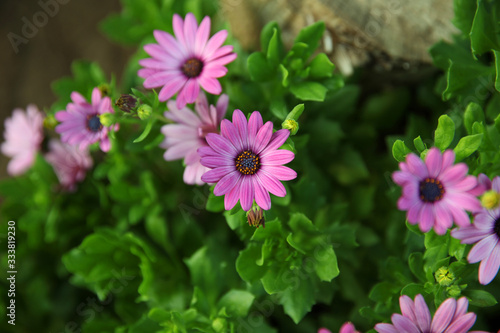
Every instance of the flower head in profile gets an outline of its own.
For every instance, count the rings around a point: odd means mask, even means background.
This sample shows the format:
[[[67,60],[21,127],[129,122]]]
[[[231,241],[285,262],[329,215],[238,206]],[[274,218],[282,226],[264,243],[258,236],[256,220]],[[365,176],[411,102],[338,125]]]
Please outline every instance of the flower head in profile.
[[[468,302],[467,297],[461,297],[458,301],[453,298],[449,298],[442,303],[437,310],[433,319],[422,295],[418,294],[413,302],[407,295],[401,296],[399,300],[402,314],[393,314],[391,318],[392,324],[380,323],[375,326],[375,330],[380,333],[462,333],[469,332],[469,329],[474,325],[476,318],[476,314],[469,312],[467,314]],[[482,331],[474,331],[478,333]]]
[[[398,209],[407,211],[407,218],[410,223],[419,225],[421,232],[428,232],[432,227],[437,234],[443,235],[452,225],[453,221],[459,226],[466,226],[470,224],[470,220],[465,210],[476,212],[481,210],[481,205],[476,196],[482,192],[483,188],[477,185],[477,181],[475,177],[467,175],[468,169],[467,165],[463,163],[454,164],[455,155],[452,150],[446,150],[443,154],[435,147],[430,149],[425,159],[425,163],[416,155],[412,153],[406,156],[406,162],[399,163],[400,171],[393,172],[392,179],[399,185],[403,187],[401,197],[398,201]]]
[[[99,116],[105,113],[115,113],[111,106],[111,101],[109,97],[101,98],[101,91],[97,88],[93,88],[91,103],[90,105],[81,94],[77,92],[71,93],[71,98],[73,102],[68,104],[66,110],[60,111],[55,114],[55,118],[61,122],[56,128],[56,132],[61,134],[61,141],[65,142],[72,145],[79,145],[80,149],[85,149],[91,144],[99,142],[101,150],[105,152],[109,151],[110,147],[110,142],[108,136],[109,130],[118,130],[118,124],[108,127],[102,126]]]
[[[357,331],[354,325],[350,322],[345,322],[340,329],[339,333],[359,333],[359,331]],[[325,328],[322,328],[318,330],[318,333],[331,333],[331,331]]]
[[[49,151],[45,156],[47,161],[52,165],[62,187],[65,191],[74,191],[76,188],[76,184],[84,180],[87,171],[92,167],[93,163],[92,159],[87,149],[80,149],[79,147],[66,144],[52,139],[49,143]]]
[[[196,113],[186,107],[179,109],[174,101],[170,100],[167,104],[169,111],[165,112],[165,117],[176,123],[162,126],[162,133],[166,136],[160,147],[167,149],[164,155],[165,160],[169,161],[183,158],[186,165],[183,177],[185,184],[196,184],[200,185],[205,184],[200,177],[209,169],[200,163],[200,157],[197,151],[199,148],[207,146],[207,142],[205,138],[208,133],[219,133],[218,127],[227,110],[228,102],[228,97],[224,94],[220,96],[216,105],[217,106],[209,105],[206,97],[204,93],[200,93],[196,101],[195,108]]]
[[[283,198],[287,193],[281,181],[294,179],[297,175],[295,171],[283,165],[293,160],[294,153],[287,150],[278,150],[290,135],[289,129],[281,129],[273,134],[273,124],[269,121],[265,125],[258,110],[253,112],[248,122],[244,114],[239,110],[234,110],[232,122],[226,119],[222,120],[220,134],[208,133],[206,139],[209,146],[198,149],[201,159],[201,164],[211,169],[204,174],[201,179],[207,183],[217,183],[213,192],[217,196],[225,195],[224,202],[226,211],[232,209],[239,200],[243,210],[248,211],[252,206],[254,199],[259,207],[265,210],[271,209],[271,202],[270,193]]]
[[[475,216],[473,224],[452,230],[451,234],[453,238],[460,239],[463,244],[474,244],[468,255],[468,259],[469,263],[476,263],[480,261],[478,278],[480,283],[484,285],[488,284],[494,279],[498,272],[500,265],[500,208],[497,208],[489,210],[485,209]],[[491,190],[500,194],[500,177],[495,177],[491,183]]]
[[[4,141],[1,146],[1,152],[12,159],[7,166],[7,171],[10,175],[14,176],[22,174],[28,170],[33,164],[37,153],[40,149],[41,144],[43,140],[43,123],[44,117],[35,105],[28,105],[26,112],[19,108],[14,110],[12,117],[5,119]]]
[[[138,61],[143,68],[138,71],[138,75],[145,79],[144,88],[153,88],[162,87],[159,93],[159,101],[166,101],[178,92],[177,101],[177,106],[180,110],[188,103],[194,103],[200,91],[200,86],[209,93],[217,95],[223,91],[217,78],[224,76],[227,72],[225,65],[233,61],[237,55],[232,52],[233,47],[229,45],[222,46],[227,36],[227,30],[221,30],[209,39],[211,21],[207,15],[198,26],[195,16],[188,12],[184,21],[178,14],[173,15],[173,28],[175,37],[166,32],[158,30],[154,30],[154,36],[158,44],[146,44],[144,50],[152,57]]]

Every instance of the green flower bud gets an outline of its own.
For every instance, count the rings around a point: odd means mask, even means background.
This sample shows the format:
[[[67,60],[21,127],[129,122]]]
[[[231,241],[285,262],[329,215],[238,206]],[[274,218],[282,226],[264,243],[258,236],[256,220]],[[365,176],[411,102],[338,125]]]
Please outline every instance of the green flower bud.
[[[481,204],[487,209],[493,209],[498,207],[500,203],[500,193],[498,193],[492,190],[491,190],[484,193],[481,198]]]
[[[453,282],[455,280],[455,276],[454,275],[448,268],[443,266],[436,271],[435,276],[436,281],[442,286],[450,286]]]
[[[141,120],[145,120],[149,118],[151,116],[152,112],[152,107],[146,104],[141,104],[143,105],[140,105],[137,111],[138,116]]]
[[[291,135],[295,135],[297,132],[299,128],[299,126],[298,122],[292,119],[286,119],[282,124],[282,128],[290,130]]]
[[[57,121],[54,116],[55,115],[49,115],[45,117],[43,121],[43,126],[48,129],[51,130],[52,130],[56,127],[57,123]]]
[[[447,290],[448,296],[451,297],[457,298],[458,297],[461,295],[461,288],[457,285],[453,285],[447,288]]]
[[[106,96],[110,96],[111,90],[110,92],[110,88],[108,84],[102,84],[98,86],[99,91],[100,91],[102,96],[104,97]]]
[[[137,99],[130,95],[121,95],[121,97],[117,100],[116,100],[115,104],[118,108],[124,112],[129,113],[134,109],[136,108],[137,104]]]
[[[115,115],[111,113],[106,113],[99,115],[99,119],[102,126],[107,127],[108,127],[114,124],[115,122]]]
[[[247,215],[247,220],[250,226],[259,227],[261,224],[265,229],[265,219],[263,214],[263,210],[257,205],[253,205],[251,209],[247,212],[246,217]]]

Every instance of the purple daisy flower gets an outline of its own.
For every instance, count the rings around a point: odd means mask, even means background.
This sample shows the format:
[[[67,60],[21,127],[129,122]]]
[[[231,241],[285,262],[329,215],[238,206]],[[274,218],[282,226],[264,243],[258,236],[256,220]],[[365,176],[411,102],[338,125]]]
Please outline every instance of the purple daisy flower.
[[[248,122],[241,110],[235,110],[233,114],[233,123],[226,119],[222,120],[221,127],[221,134],[208,133],[206,139],[209,146],[198,149],[201,159],[201,164],[211,169],[202,176],[202,180],[207,183],[217,183],[213,192],[217,196],[225,195],[224,202],[226,211],[232,209],[239,200],[243,210],[247,211],[251,208],[254,198],[258,206],[265,210],[271,209],[271,201],[269,192],[282,198],[286,195],[286,191],[281,181],[294,179],[297,175],[295,171],[282,165],[293,161],[294,153],[287,150],[279,150],[290,134],[289,130],[283,129],[273,133],[273,125],[270,121],[264,124],[260,114],[257,110],[252,113]]]
[[[208,133],[219,133],[218,127],[227,110],[228,102],[228,97],[224,94],[220,96],[216,106],[209,105],[205,95],[202,91],[199,95],[196,101],[195,108],[196,113],[185,107],[181,109],[177,108],[175,101],[170,100],[167,104],[169,111],[164,114],[166,118],[171,119],[178,124],[170,124],[162,126],[162,133],[166,136],[160,147],[167,149],[164,155],[165,160],[169,161],[183,158],[186,165],[183,177],[185,184],[196,184],[200,185],[204,184],[200,177],[210,169],[200,164],[200,157],[198,153],[198,148],[207,146],[207,142],[205,138]]]
[[[87,149],[83,150],[75,146],[69,145],[52,139],[49,144],[49,151],[45,156],[47,161],[52,165],[61,185],[63,189],[70,192],[76,190],[76,183],[83,181],[85,177],[87,170],[91,168],[93,164],[92,158],[91,158]]]
[[[211,21],[207,15],[198,26],[196,19],[192,13],[188,13],[184,22],[178,14],[173,15],[173,28],[175,37],[166,32],[158,30],[154,30],[154,36],[158,43],[145,45],[144,49],[152,58],[142,59],[138,63],[145,68],[138,70],[138,75],[145,79],[144,88],[153,88],[162,87],[159,93],[159,101],[165,101],[171,98],[175,93],[179,92],[177,99],[177,106],[180,110],[188,103],[194,103],[200,91],[200,86],[209,93],[217,95],[223,91],[217,78],[224,76],[227,72],[225,65],[233,61],[237,55],[232,52],[233,46],[228,45],[222,46],[227,36],[227,30],[221,30],[209,39]]]
[[[398,209],[407,211],[407,218],[410,224],[419,223],[421,232],[428,232],[433,226],[436,233],[442,235],[452,226],[453,221],[459,226],[466,226],[470,224],[470,220],[465,210],[476,212],[481,210],[481,205],[476,196],[484,190],[482,186],[477,186],[477,181],[475,177],[467,175],[468,169],[467,164],[461,163],[454,165],[455,153],[451,150],[446,150],[443,154],[435,147],[430,149],[425,159],[425,163],[416,155],[412,153],[406,156],[406,161],[399,164],[400,170],[392,174],[393,181],[403,187],[402,195],[398,201]]]
[[[89,104],[79,92],[74,92],[70,95],[73,102],[68,104],[66,110],[60,111],[55,114],[55,118],[62,123],[56,127],[56,132],[61,134],[61,141],[65,142],[72,145],[79,145],[80,149],[86,149],[91,143],[100,142],[100,147],[102,151],[107,152],[110,148],[110,142],[108,136],[109,129],[118,130],[118,124],[107,127],[103,126],[100,121],[99,115],[106,113],[115,113],[111,106],[111,101],[109,97],[101,98],[101,93],[98,88],[94,88],[92,94],[92,104]]]
[[[429,309],[422,295],[417,294],[413,303],[410,297],[404,295],[399,298],[400,304],[401,314],[393,314],[391,318],[392,324],[380,323],[375,326],[375,330],[380,333],[466,333],[474,325],[477,315],[471,312],[466,313],[468,306],[468,301],[466,297],[461,297],[458,301],[453,298],[449,298],[440,305],[432,319]],[[473,331],[477,333],[481,332],[488,333],[481,331]]]
[[[35,105],[28,105],[26,112],[18,108],[13,111],[13,115],[5,120],[5,130],[4,134],[5,142],[2,143],[1,148],[2,153],[12,159],[7,166],[7,170],[8,174],[13,176],[20,175],[27,171],[33,165],[37,153],[43,140],[43,121],[44,117]]]
[[[485,209],[474,217],[474,224],[452,230],[451,234],[453,238],[460,239],[463,244],[475,244],[470,251],[468,255],[468,259],[469,263],[476,263],[480,261],[479,272],[478,276],[480,284],[487,285],[494,279],[498,272],[500,265],[500,208],[497,208],[489,210]],[[491,190],[500,193],[500,177],[495,177],[491,183]]]

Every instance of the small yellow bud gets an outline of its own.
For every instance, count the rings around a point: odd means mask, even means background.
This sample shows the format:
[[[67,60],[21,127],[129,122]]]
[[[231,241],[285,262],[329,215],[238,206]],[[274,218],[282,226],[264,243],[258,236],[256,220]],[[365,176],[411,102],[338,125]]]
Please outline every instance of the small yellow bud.
[[[56,127],[57,123],[57,121],[53,115],[49,115],[45,117],[43,121],[43,126],[48,129],[51,130],[52,130]]]
[[[146,104],[141,104],[137,110],[137,114],[138,116],[141,120],[145,120],[147,119],[151,116],[152,112],[152,107]]]
[[[435,276],[436,281],[442,286],[450,286],[453,282],[455,280],[455,276],[454,275],[448,268],[443,266],[436,271]]]
[[[114,114],[110,113],[105,113],[100,115],[99,114],[99,119],[102,126],[107,127],[108,127],[114,124],[115,122],[115,118]]]
[[[483,206],[487,209],[493,209],[498,207],[500,203],[500,193],[498,193],[492,190],[491,190],[484,193],[481,198],[481,202]]]
[[[290,130],[291,134],[291,135],[295,135],[297,132],[299,128],[299,126],[298,122],[292,119],[286,119],[282,124],[282,128]]]

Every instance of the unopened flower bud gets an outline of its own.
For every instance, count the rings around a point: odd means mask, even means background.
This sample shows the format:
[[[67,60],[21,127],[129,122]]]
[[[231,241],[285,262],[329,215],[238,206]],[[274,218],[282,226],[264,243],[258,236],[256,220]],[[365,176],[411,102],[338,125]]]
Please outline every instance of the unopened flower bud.
[[[461,294],[462,289],[457,285],[453,285],[447,288],[447,293],[449,297],[453,297],[456,298],[460,296]]]
[[[102,97],[110,96],[110,88],[108,84],[102,84],[98,86],[98,88],[101,93]]]
[[[114,124],[115,122],[115,118],[114,114],[110,113],[105,113],[100,115],[99,116],[99,120],[102,126],[107,127],[108,127]]]
[[[146,104],[141,104],[143,105],[140,105],[137,111],[138,116],[141,120],[145,120],[149,118],[151,116],[152,112],[152,107]]]
[[[436,271],[435,276],[436,281],[442,286],[449,286],[454,282],[455,278],[454,274],[449,270],[449,268],[443,266]]]
[[[52,130],[56,127],[57,123],[57,121],[53,115],[47,115],[43,120],[43,126],[48,129],[51,130]]]
[[[295,135],[297,132],[299,128],[299,126],[298,122],[292,119],[286,119],[282,124],[282,128],[290,130],[291,135]]]
[[[498,207],[500,203],[500,193],[498,193],[492,190],[491,190],[484,193],[481,198],[481,203],[486,209],[490,210]]]
[[[263,211],[259,206],[255,205],[247,212],[247,220],[250,226],[259,227],[261,224],[265,229],[265,219],[263,215]]]
[[[124,112],[129,113],[134,109],[136,108],[137,104],[137,99],[130,95],[121,95],[121,97],[117,100],[116,100],[115,104],[118,108]]]

